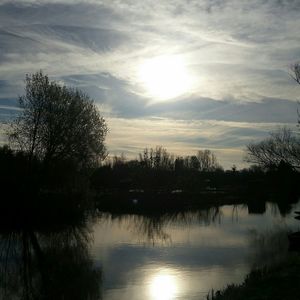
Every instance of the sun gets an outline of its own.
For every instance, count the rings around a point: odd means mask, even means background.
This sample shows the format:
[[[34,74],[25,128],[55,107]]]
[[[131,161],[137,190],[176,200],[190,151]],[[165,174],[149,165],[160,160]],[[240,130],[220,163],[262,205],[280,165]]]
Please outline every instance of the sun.
[[[192,85],[192,79],[190,75],[186,66],[186,63],[183,57],[178,55],[169,55],[167,56],[160,56],[144,61],[139,67],[138,72],[138,76],[139,80],[143,87],[147,95],[155,101],[166,100],[175,98],[184,94],[188,92]]]

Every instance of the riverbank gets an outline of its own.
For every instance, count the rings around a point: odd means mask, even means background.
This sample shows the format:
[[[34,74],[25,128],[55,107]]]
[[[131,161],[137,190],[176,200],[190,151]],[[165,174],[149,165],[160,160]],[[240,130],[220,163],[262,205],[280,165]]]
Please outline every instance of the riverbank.
[[[227,187],[222,189],[200,189],[196,191],[182,190],[154,189],[150,190],[136,189],[131,190],[121,189],[108,189],[96,192],[94,196],[96,208],[101,211],[124,214],[136,213],[140,214],[157,213],[168,213],[176,211],[200,210],[227,205],[235,205],[244,204],[248,206],[249,213],[262,214],[266,212],[266,203],[271,202],[276,203],[282,215],[290,212],[292,205],[298,201],[297,195],[290,197],[289,193],[283,194],[278,193],[276,194],[263,190],[256,192],[252,192],[246,189],[240,188]]]
[[[239,285],[230,285],[222,291],[213,292],[207,296],[207,300],[250,300],[299,300],[300,298],[300,254],[296,255],[291,255],[286,261],[271,267],[253,271],[248,275],[243,283]]]
[[[215,207],[223,205],[235,205],[243,203],[243,198],[239,196],[236,192],[232,194],[224,191],[212,191],[190,192],[179,190],[167,191],[169,190],[150,190],[146,191],[142,190],[110,190],[98,194],[95,198],[96,207],[101,211],[105,211],[117,213],[169,213],[167,212],[206,209],[211,207]]]

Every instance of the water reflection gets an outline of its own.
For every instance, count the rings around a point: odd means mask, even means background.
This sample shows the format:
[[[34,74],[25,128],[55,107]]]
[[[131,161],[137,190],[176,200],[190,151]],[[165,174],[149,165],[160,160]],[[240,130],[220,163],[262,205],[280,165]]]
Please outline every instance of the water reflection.
[[[276,226],[273,228],[260,232],[256,230],[250,230],[249,235],[250,261],[252,261],[252,266],[254,269],[258,268],[262,266],[270,266],[274,264],[279,263],[285,260],[289,256],[294,255],[289,251],[290,247],[289,246],[288,235],[291,231],[291,228],[284,226]]]
[[[101,274],[100,269],[95,267],[90,257],[88,246],[91,236],[87,228],[72,226],[63,230],[55,231],[48,229],[45,231],[35,231],[29,228],[13,231],[1,232],[0,241],[0,258],[1,262],[0,269],[1,274],[0,289],[0,299],[24,299],[28,300],[35,299],[92,299],[96,300],[101,298]]]
[[[49,226],[39,227],[25,226],[0,232],[0,299],[76,299],[100,299],[102,292],[105,300],[137,300],[204,299],[210,289],[219,289],[232,282],[240,283],[253,266],[258,267],[266,263],[272,263],[287,253],[287,242],[286,229],[299,224],[291,215],[282,216],[277,205],[267,203],[263,214],[251,213],[246,205],[216,207],[195,211],[176,212],[161,214],[135,215],[120,215],[98,212],[95,216],[95,223],[90,225],[85,221],[78,222],[53,228]],[[105,274],[102,279],[99,265]]]
[[[177,277],[173,275],[166,269],[161,269],[150,281],[149,290],[151,299],[156,300],[168,300],[175,299],[175,297],[178,292],[178,283],[176,278]]]
[[[98,212],[97,216],[98,218],[97,225],[96,227],[106,226],[108,229],[113,224],[126,229],[131,232],[142,241],[154,244],[158,242],[171,243],[172,241],[172,236],[164,230],[173,224],[177,226],[187,226],[196,223],[200,225],[208,226],[215,223],[221,223],[223,212],[217,205],[206,209],[190,211],[174,211],[170,213],[154,214],[142,214],[138,215],[124,214],[114,214]]]
[[[239,283],[252,268],[278,261],[288,253],[287,233],[289,229],[297,227],[297,221],[289,214],[283,216],[279,208],[274,204],[266,203],[263,214],[250,212],[247,205],[231,205],[194,211],[178,212],[163,214],[133,215],[99,214],[99,219],[93,228],[95,237],[95,244],[91,251],[95,261],[102,260],[105,275],[103,286],[104,298],[108,300],[125,299],[135,300],[142,299],[148,300],[163,299],[204,299],[211,289],[217,290],[231,283]],[[294,205],[290,207],[297,209]]]
[[[231,222],[239,223],[239,219],[244,220],[252,216],[260,222],[268,222],[268,220],[272,219],[280,221],[290,214],[292,209],[295,205],[290,204],[286,205],[263,201],[257,205],[250,203],[237,205],[219,206],[212,206],[204,209],[180,211],[174,211],[167,213],[139,214],[114,214],[99,212],[97,213],[98,225],[110,227],[111,224],[116,224],[120,227],[126,228],[142,241],[154,244],[162,242],[167,243],[172,243],[173,236],[165,230],[167,228],[175,224],[180,227],[186,227],[195,224],[202,226],[210,227],[217,224],[222,225],[223,221],[228,222],[229,216]]]

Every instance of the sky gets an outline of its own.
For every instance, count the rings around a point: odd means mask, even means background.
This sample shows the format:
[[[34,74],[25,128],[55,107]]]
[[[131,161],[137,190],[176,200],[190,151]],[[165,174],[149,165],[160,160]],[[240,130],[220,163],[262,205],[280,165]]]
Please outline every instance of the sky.
[[[158,1],[108,0],[44,0],[6,1],[0,0],[0,121],[2,125],[0,131],[0,143],[5,143],[4,129],[9,120],[19,112],[17,98],[24,93],[24,76],[41,70],[60,83],[81,89],[94,99],[107,123],[109,130],[106,142],[110,156],[123,153],[129,158],[134,158],[146,147],[161,145],[176,155],[191,155],[202,149],[209,149],[216,153],[219,163],[228,169],[234,164],[241,168],[248,165],[244,162],[245,148],[248,143],[266,138],[271,131],[283,126],[294,127],[297,122],[297,104],[300,94],[300,88],[291,77],[290,66],[300,60],[300,0],[254,0],[250,1],[236,0],[162,0]]]

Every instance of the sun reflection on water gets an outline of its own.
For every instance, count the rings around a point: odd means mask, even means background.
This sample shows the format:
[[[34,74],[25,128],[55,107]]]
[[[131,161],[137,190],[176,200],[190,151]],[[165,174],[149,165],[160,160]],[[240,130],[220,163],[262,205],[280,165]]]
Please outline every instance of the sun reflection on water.
[[[176,281],[176,277],[173,275],[165,271],[160,271],[158,274],[154,275],[150,282],[149,290],[150,294],[150,299],[153,300],[174,300],[178,290],[178,285]]]

